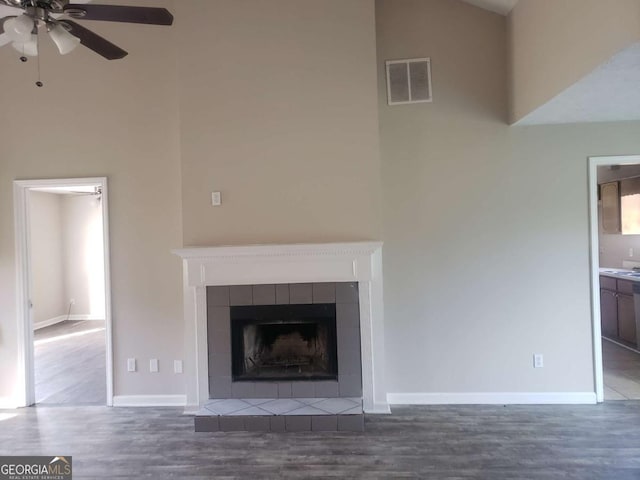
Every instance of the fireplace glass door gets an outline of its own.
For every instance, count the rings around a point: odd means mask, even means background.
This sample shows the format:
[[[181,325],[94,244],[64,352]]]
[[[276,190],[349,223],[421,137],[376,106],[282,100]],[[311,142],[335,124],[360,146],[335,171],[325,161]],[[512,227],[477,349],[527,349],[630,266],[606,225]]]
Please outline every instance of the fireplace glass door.
[[[232,372],[234,381],[315,380],[321,379],[336,380],[338,372],[337,365],[336,322],[335,304],[314,304],[312,305],[284,305],[238,306],[231,307]]]

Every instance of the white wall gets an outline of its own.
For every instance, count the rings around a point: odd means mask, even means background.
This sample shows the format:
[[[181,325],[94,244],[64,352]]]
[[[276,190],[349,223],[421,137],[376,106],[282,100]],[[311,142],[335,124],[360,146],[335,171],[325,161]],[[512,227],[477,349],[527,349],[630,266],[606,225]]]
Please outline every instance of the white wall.
[[[103,238],[102,211],[101,199],[93,195],[64,195],[62,201],[63,249],[65,300],[67,306],[72,298],[75,302],[71,307],[71,314],[86,316],[92,319],[105,319],[104,253]]]
[[[640,152],[640,124],[632,123],[529,127],[508,127],[506,123],[506,19],[458,2],[439,0],[377,0],[379,94],[383,193],[385,301],[387,377],[389,392],[455,393],[492,392],[594,392],[590,303],[587,156]],[[388,107],[385,99],[384,60],[430,55],[433,67],[434,103]],[[533,369],[532,354],[544,354],[545,368]]]
[[[55,194],[39,192],[30,192],[29,197],[31,214],[30,221],[31,244],[32,286],[32,318],[35,326],[44,322],[54,319],[67,313],[65,297],[64,265],[62,259],[63,243],[61,196]]]

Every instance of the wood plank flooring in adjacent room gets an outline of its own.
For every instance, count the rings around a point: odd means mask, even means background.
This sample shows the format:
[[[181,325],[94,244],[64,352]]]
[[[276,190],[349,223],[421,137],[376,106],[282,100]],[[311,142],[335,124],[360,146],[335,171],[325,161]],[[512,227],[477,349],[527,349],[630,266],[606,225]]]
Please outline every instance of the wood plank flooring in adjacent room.
[[[36,404],[83,405],[106,405],[105,321],[65,321],[54,325],[34,331],[35,384]]]
[[[182,414],[179,408],[40,407],[0,411],[0,455],[64,455],[73,457],[74,479],[150,478],[155,479],[263,479],[354,478],[367,480],[406,478],[443,480],[448,479],[517,480],[600,479],[632,480],[640,478],[640,401],[621,401],[594,405],[494,406],[448,406],[392,407],[393,415],[366,416],[366,432],[260,433],[256,432],[198,433],[193,432],[193,417]]]
[[[604,395],[605,401],[612,400],[640,400],[640,354],[625,348],[607,340],[603,340],[603,360],[604,382]]]

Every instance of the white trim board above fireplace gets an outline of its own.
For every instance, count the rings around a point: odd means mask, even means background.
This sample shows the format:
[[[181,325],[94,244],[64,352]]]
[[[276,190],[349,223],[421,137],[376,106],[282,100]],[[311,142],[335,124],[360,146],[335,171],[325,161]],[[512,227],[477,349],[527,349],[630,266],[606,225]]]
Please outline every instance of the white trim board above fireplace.
[[[353,242],[349,243],[201,247],[173,250],[183,261],[185,337],[185,374],[188,411],[197,411],[209,398],[208,372],[206,286],[330,282],[359,282],[359,294],[363,400],[364,411],[368,413],[389,413],[384,382],[384,339],[382,265],[382,242]]]

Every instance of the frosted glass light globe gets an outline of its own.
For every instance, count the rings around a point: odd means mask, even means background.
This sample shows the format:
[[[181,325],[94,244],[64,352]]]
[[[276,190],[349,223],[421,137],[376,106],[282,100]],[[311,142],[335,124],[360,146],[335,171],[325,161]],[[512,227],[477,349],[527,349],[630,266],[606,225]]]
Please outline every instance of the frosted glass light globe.
[[[24,14],[17,17],[5,21],[4,26],[5,33],[10,37],[12,41],[20,43],[25,43],[29,41],[34,27],[34,20],[30,17]]]

